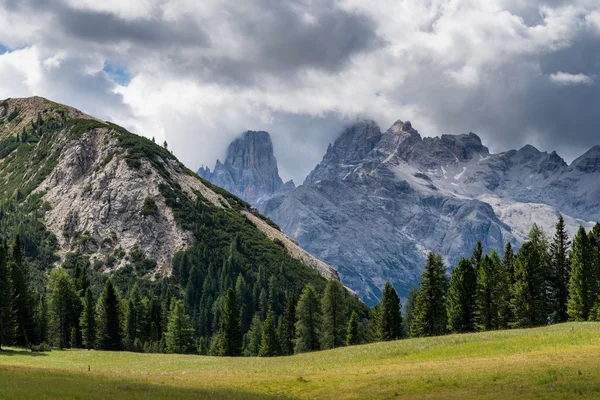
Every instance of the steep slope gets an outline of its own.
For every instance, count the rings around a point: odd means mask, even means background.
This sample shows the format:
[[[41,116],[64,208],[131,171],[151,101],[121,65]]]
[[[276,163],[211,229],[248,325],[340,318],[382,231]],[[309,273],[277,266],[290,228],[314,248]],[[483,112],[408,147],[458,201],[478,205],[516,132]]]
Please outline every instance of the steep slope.
[[[182,165],[171,153],[147,139],[130,133],[116,125],[98,120],[72,108],[37,97],[24,99],[8,99],[0,103],[0,210],[3,215],[19,215],[20,220],[5,224],[2,234],[9,238],[15,231],[31,229],[20,225],[22,219],[29,218],[37,233],[22,235],[33,242],[25,245],[28,258],[41,269],[51,267],[57,260],[55,253],[62,259],[73,253],[89,256],[96,270],[131,274],[154,278],[171,274],[174,265],[179,266],[183,258],[208,268],[220,268],[233,251],[240,260],[236,271],[231,267],[232,280],[238,272],[253,276],[261,266],[271,275],[285,266],[284,279],[295,279],[299,288],[307,281],[322,285],[320,276],[330,279],[338,279],[335,271],[300,248],[246,203],[227,192],[203,180]],[[254,271],[240,270],[242,265],[253,265]]]
[[[212,173],[208,167],[201,167],[197,172],[200,176],[229,191],[235,195],[253,204],[261,203],[278,192],[286,192],[294,189],[296,185],[291,181],[284,184],[279,175],[277,163],[274,155],[272,142],[269,133],[262,131],[246,131],[242,136],[234,140],[228,147],[224,164],[218,160]]]

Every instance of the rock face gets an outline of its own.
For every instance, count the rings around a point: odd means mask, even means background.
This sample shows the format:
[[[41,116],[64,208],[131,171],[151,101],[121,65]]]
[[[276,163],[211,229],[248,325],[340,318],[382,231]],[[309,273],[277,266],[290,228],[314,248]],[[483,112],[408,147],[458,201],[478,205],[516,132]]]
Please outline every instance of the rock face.
[[[169,152],[149,140],[133,134],[113,124],[98,120],[77,110],[38,97],[22,99],[10,99],[0,102],[0,170],[13,172],[0,174],[1,185],[0,199],[38,195],[44,203],[44,225],[56,238],[58,252],[62,259],[69,252],[79,252],[90,257],[91,261],[104,260],[104,273],[124,267],[134,257],[144,257],[153,267],[147,272],[150,277],[171,273],[173,256],[178,252],[186,250],[195,243],[196,237],[174,216],[175,208],[167,204],[168,187],[180,190],[173,201],[178,204],[188,200],[197,205],[204,204],[217,210],[224,224],[231,213],[239,213],[260,232],[258,237],[282,243],[289,256],[328,279],[338,279],[338,273],[327,264],[317,259],[284,234],[267,223],[257,211],[243,209],[239,200],[234,198],[235,207],[215,188],[186,168]],[[242,182],[256,182],[256,188],[284,187],[279,177],[268,133],[253,133],[246,136],[249,151],[234,146],[227,160],[233,171],[254,167],[266,175],[256,175],[264,180],[243,180],[244,174],[234,176]],[[35,135],[34,140],[24,141],[24,127]]]
[[[291,181],[285,184],[279,176],[277,162],[274,155],[272,142],[269,133],[262,131],[247,131],[229,145],[224,163],[217,161],[213,172],[207,167],[201,167],[197,173],[202,177],[227,190],[233,194],[253,204],[259,204],[272,196],[279,191],[289,191],[294,189],[295,185]]]
[[[288,193],[276,193],[266,201],[254,204],[308,251],[338,269],[344,283],[354,290],[369,304],[376,303],[385,280],[390,279],[403,296],[410,287],[418,284],[427,252],[434,251],[442,254],[450,266],[456,265],[460,258],[469,255],[478,241],[482,241],[485,251],[503,250],[505,243],[510,242],[518,248],[525,239],[532,224],[536,223],[548,232],[552,230],[560,212],[564,215],[571,233],[581,224],[588,227],[600,217],[600,147],[596,147],[569,165],[555,153],[543,153],[530,146],[500,154],[491,154],[475,133],[422,138],[409,122],[398,121],[383,133],[373,121],[363,121],[347,127],[333,144],[329,146],[323,159],[308,176],[303,185]]]

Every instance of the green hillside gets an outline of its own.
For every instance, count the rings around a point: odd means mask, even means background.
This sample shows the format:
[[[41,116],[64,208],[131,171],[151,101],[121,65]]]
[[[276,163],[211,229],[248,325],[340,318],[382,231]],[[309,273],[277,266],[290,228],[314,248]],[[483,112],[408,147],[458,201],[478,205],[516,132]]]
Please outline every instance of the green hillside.
[[[59,351],[38,355],[18,350],[0,354],[0,385],[4,399],[53,398],[119,399],[256,398],[394,399],[514,399],[594,399],[600,397],[600,323],[568,323],[553,326],[524,330],[500,331],[378,343],[281,358],[225,358],[171,355],[158,355],[77,350]]]

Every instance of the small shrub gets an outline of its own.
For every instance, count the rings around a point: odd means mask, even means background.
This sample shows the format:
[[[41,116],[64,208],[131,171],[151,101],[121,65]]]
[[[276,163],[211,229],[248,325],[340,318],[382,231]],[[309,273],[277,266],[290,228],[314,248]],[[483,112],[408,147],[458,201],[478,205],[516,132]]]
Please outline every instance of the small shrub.
[[[31,351],[34,352],[51,352],[52,350],[52,348],[48,343],[44,342],[38,345],[31,345]]]
[[[145,217],[146,216],[158,216],[159,214],[159,210],[154,199],[150,197],[146,197],[143,206],[141,210],[141,215]]]

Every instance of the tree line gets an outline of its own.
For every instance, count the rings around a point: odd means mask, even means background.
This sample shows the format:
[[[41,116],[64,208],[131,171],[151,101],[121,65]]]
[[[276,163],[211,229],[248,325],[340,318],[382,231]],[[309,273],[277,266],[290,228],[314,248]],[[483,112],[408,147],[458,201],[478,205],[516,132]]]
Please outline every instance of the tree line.
[[[483,254],[481,243],[477,245],[471,257],[462,259],[448,277],[442,257],[434,254],[429,255],[419,289],[411,291],[406,312],[410,321],[410,335],[417,337],[500,329],[525,328],[569,321],[600,320],[600,223],[588,232],[581,226],[571,242],[566,231],[564,219],[561,215],[557,223],[554,237],[548,238],[538,226],[534,225],[529,234],[529,239],[516,253],[510,243],[506,245],[503,258],[494,250],[488,255]]]
[[[234,285],[230,275],[236,264],[238,241],[232,243],[228,259],[217,274],[210,265],[201,277],[184,253],[175,258],[171,284],[141,287],[139,279],[124,295],[112,278],[107,279],[100,292],[90,282],[90,264],[80,260],[73,266],[53,270],[43,290],[32,287],[28,279],[27,265],[18,233],[11,245],[0,244],[0,345],[30,346],[33,350],[54,347],[218,355],[225,356],[269,356],[286,355],[379,341],[499,329],[523,328],[568,321],[600,320],[600,223],[588,233],[582,226],[571,243],[566,231],[564,220],[561,216],[550,240],[539,227],[533,225],[527,241],[516,253],[509,242],[501,255],[495,251],[485,255],[481,243],[449,273],[441,254],[429,254],[419,287],[409,292],[404,310],[400,298],[390,282],[385,283],[379,305],[368,311],[339,281],[331,280],[322,289],[309,282],[299,293],[279,282],[274,274],[268,280],[261,267],[253,277],[239,273]]]

